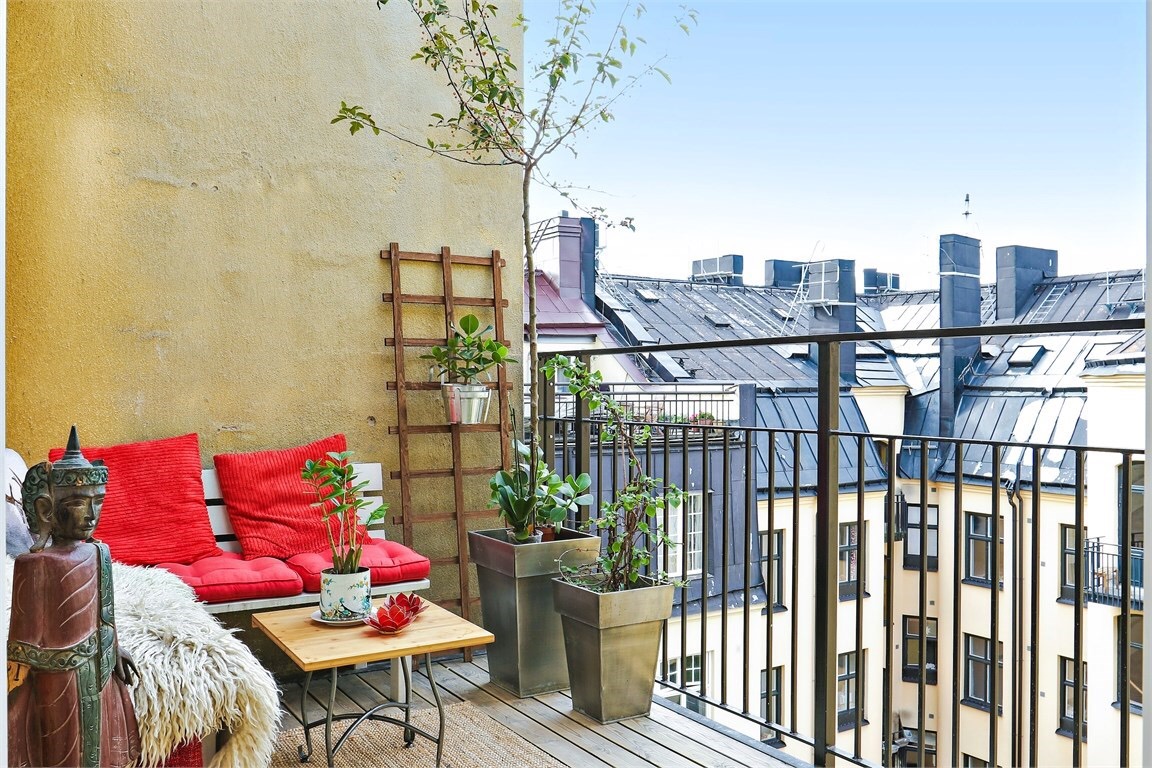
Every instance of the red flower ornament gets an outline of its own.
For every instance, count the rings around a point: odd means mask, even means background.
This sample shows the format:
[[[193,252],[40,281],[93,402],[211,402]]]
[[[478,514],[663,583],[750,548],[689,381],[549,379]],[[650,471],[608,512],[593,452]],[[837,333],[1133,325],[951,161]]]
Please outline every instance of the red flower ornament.
[[[364,619],[365,623],[383,634],[394,634],[410,624],[427,605],[420,597],[414,594],[399,594],[394,596],[390,595],[385,597],[375,613]]]

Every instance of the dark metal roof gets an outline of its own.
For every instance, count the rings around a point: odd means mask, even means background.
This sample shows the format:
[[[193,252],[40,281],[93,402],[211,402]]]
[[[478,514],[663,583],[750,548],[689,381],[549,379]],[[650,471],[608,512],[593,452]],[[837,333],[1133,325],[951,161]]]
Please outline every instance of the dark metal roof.
[[[954,429],[955,438],[1043,443],[1065,441],[1083,445],[1085,438],[1082,415],[1086,385],[1081,375],[1143,374],[1145,367],[1145,333],[1135,332],[1039,337],[1012,335],[1013,326],[1030,322],[1084,321],[1144,316],[1145,270],[1126,270],[1041,280],[1013,319],[995,322],[996,286],[982,286],[980,316],[990,333],[981,340],[981,352],[964,372]],[[809,320],[814,308],[803,303],[795,289],[698,283],[608,275],[598,276],[598,305],[627,343],[670,343],[810,334]],[[767,390],[757,397],[757,425],[796,429],[815,428],[816,365],[803,345],[784,345],[773,347],[690,351],[648,356],[647,365],[666,379],[686,378],[755,382]],[[939,342],[933,338],[862,344],[857,347],[855,383],[859,386],[907,386],[905,434],[939,435]],[[862,330],[890,331],[931,329],[940,327],[940,292],[889,290],[857,297],[856,324]],[[991,480],[991,452],[969,446],[960,471],[974,480]],[[1045,455],[1040,481],[1057,486],[1068,483],[1069,458]],[[801,441],[801,486],[810,487],[815,484],[814,438]],[[842,429],[868,431],[854,399],[844,396],[841,411]],[[919,445],[904,443],[899,468],[907,477],[919,475]],[[842,445],[841,480],[855,483],[855,445]],[[933,474],[948,475],[955,471],[953,451],[946,449],[929,463]],[[777,488],[792,484],[786,451],[778,451]],[[864,475],[869,483],[884,479],[877,456],[870,453]],[[758,446],[758,486],[767,491],[765,446]],[[1021,468],[1028,483],[1032,470]]]
[[[598,308],[631,343],[671,343],[753,338],[777,335],[794,293],[780,289],[602,275],[597,278]],[[816,366],[807,359],[807,349],[786,346],[743,349],[698,350],[673,353],[665,377],[731,381],[778,382],[815,381]],[[806,318],[796,328],[797,333],[806,331],[807,322]],[[717,324],[718,319],[729,324]]]
[[[814,490],[817,482],[816,434],[796,434],[797,430],[815,430],[817,425],[817,395],[813,390],[802,391],[758,392],[756,397],[757,425],[769,429],[787,430],[775,434],[775,466],[773,479],[768,477],[769,433],[758,433],[756,449],[757,489],[762,492],[792,490],[796,456],[794,442],[799,436],[799,481],[801,489]],[[840,437],[839,442],[839,477],[841,485],[855,487],[857,480],[858,441],[851,437]],[[866,432],[867,427],[855,398],[848,392],[842,392],[840,402],[840,429],[849,432]],[[865,448],[865,485],[884,483],[886,475],[873,441],[867,441]]]

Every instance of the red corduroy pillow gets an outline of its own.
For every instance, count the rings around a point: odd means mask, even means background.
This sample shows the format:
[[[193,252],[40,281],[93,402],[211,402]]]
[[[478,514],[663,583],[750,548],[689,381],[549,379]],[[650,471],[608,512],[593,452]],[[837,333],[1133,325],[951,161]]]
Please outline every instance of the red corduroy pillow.
[[[302,480],[301,473],[306,460],[321,460],[330,452],[346,451],[346,438],[342,433],[309,444],[293,448],[238,454],[221,454],[213,457],[225,506],[245,559],[269,556],[286,559],[303,552],[312,552],[329,546],[320,510],[312,505],[316,498]]]
[[[108,465],[109,477],[103,509],[94,536],[108,544],[112,557],[119,562],[134,565],[154,565],[162,562],[191,563],[199,559],[222,554],[215,540],[205,502],[202,482],[198,436],[193,433],[184,436],[97,448],[82,447],[82,452],[89,461],[100,459]],[[63,454],[63,448],[50,450],[49,459],[56,462]]]

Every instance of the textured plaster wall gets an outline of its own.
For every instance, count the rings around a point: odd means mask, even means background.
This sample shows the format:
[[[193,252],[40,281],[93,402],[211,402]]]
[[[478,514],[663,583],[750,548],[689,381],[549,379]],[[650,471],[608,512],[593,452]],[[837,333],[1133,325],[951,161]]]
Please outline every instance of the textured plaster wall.
[[[514,169],[477,168],[438,159],[395,140],[328,124],[342,99],[363,105],[383,124],[422,139],[429,112],[449,110],[440,78],[409,58],[418,44],[414,18],[403,1],[378,10],[372,0],[236,0],[8,2],[6,442],[33,463],[65,440],[69,424],[78,423],[83,443],[96,445],[198,432],[205,466],[214,453],[284,447],[343,431],[359,458],[397,469],[396,396],[385,388],[394,375],[391,307],[380,300],[392,287],[380,250],[396,240],[404,250],[437,251],[443,244],[464,255],[504,254],[507,339],[521,358],[521,257],[518,177]],[[442,309],[428,308],[406,315],[406,336],[444,335]],[[490,296],[491,283],[479,269],[457,268],[455,292]],[[436,393],[409,394],[411,423],[441,419]],[[413,466],[444,464],[447,436],[414,445]],[[466,462],[491,464],[495,434],[465,440]],[[416,269],[404,291],[441,293],[438,271]],[[420,490],[428,503],[452,502],[449,488]],[[506,20],[520,11],[515,2],[502,4]],[[409,349],[409,371],[426,368]],[[388,480],[387,497],[398,499],[396,481]],[[520,45],[509,25],[503,38]]]

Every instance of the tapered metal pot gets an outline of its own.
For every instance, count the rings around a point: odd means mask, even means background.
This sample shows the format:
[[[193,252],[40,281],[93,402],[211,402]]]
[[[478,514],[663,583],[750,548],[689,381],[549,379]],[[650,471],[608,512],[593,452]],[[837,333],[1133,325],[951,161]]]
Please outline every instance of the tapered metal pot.
[[[446,421],[451,424],[477,424],[482,423],[486,420],[490,401],[491,390],[483,384],[464,384],[444,383],[441,387],[442,396],[445,408]]]
[[[489,672],[492,682],[520,697],[567,689],[569,683],[560,618],[554,608],[551,581],[559,572],[557,561],[563,554],[563,564],[572,566],[592,562],[599,555],[600,537],[563,528],[555,540],[536,543],[512,544],[505,529],[469,531],[469,553],[477,569],[484,627],[495,635],[495,640],[487,648]]]
[[[673,586],[669,584],[640,586],[619,592],[599,593],[566,582],[558,578],[552,581],[556,611],[561,614],[573,709],[604,723],[646,716],[650,712],[662,625],[672,612]]]

